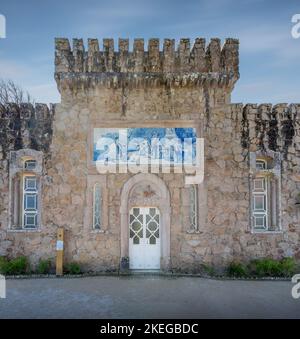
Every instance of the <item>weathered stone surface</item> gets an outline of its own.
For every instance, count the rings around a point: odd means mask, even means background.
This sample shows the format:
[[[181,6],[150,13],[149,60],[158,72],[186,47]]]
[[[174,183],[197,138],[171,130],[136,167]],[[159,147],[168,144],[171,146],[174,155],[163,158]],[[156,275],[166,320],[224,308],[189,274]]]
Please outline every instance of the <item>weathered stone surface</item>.
[[[189,220],[189,193],[184,181],[184,174],[158,173],[167,186],[171,199],[170,248],[170,268],[179,271],[200,271],[203,263],[223,266],[234,259],[247,260],[253,258],[270,256],[275,257],[299,255],[300,214],[295,205],[295,199],[300,190],[300,104],[280,104],[273,106],[269,104],[230,104],[230,97],[233,86],[238,77],[238,40],[228,39],[221,49],[219,39],[213,39],[206,49],[204,39],[197,39],[192,48],[188,39],[182,39],[179,48],[175,48],[175,41],[170,39],[164,41],[163,51],[159,51],[158,39],[151,39],[145,52],[143,39],[134,40],[134,51],[129,51],[128,39],[120,39],[117,52],[111,39],[106,39],[102,48],[96,39],[89,39],[87,52],[81,39],[74,41],[72,50],[67,39],[56,39],[56,78],[61,95],[61,103],[49,109],[44,105],[18,107],[13,104],[0,108],[0,254],[12,256],[26,254],[35,263],[41,258],[55,258],[56,227],[65,227],[65,261],[79,261],[84,270],[117,270],[120,264],[121,222],[120,210],[122,189],[133,173],[100,175],[90,163],[89,150],[92,127],[103,124],[112,127],[119,123],[131,126],[138,122],[142,128],[146,123],[163,121],[163,126],[191,122],[205,140],[205,173],[204,188],[199,197],[201,208],[206,216],[200,222],[199,232],[187,233]],[[44,159],[42,201],[42,224],[38,232],[8,232],[9,180],[8,152],[26,147],[42,151]],[[282,153],[281,194],[282,232],[271,234],[251,234],[249,223],[250,198],[249,183],[249,152],[275,151]],[[93,208],[89,199],[89,180],[96,177],[101,179],[107,192],[105,216],[108,222],[103,232],[94,232],[89,220]]]

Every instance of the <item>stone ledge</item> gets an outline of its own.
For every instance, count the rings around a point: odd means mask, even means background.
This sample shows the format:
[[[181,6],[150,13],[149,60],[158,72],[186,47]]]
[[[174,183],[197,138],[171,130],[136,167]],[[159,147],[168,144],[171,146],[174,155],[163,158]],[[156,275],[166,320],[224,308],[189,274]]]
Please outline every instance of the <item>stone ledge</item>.
[[[104,272],[86,273],[75,275],[70,275],[56,276],[55,274],[43,275],[36,274],[32,275],[15,275],[5,276],[5,280],[20,279],[72,279],[92,277],[106,276],[129,277],[133,278],[138,277],[138,278],[155,276],[160,277],[176,278],[183,277],[190,277],[203,279],[214,280],[224,280],[229,281],[233,280],[246,281],[291,281],[291,277],[259,277],[239,278],[229,277],[221,275],[219,276],[212,276],[201,274],[196,274],[165,272],[133,272],[127,271],[123,273],[119,271],[114,272]]]
[[[175,73],[119,73],[115,72],[101,73],[86,73],[82,72],[76,73],[60,72],[62,73],[55,73],[55,77],[59,90],[67,88],[72,90],[81,89],[87,90],[93,88],[104,86],[104,87],[113,89],[129,87],[130,88],[140,88],[149,87],[174,86],[174,88],[187,87],[202,87],[205,85],[210,86],[227,87],[232,88],[237,79],[236,74],[229,72],[215,73],[217,72],[201,73],[193,72],[191,73],[181,72]]]
[[[8,229],[7,232],[10,233],[40,233],[41,231],[41,229],[39,228],[37,229]]]

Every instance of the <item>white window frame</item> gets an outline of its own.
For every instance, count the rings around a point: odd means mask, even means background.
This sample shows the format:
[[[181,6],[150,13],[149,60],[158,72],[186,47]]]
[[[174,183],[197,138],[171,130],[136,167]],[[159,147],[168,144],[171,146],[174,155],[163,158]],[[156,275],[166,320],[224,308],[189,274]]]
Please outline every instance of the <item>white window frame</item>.
[[[280,199],[281,193],[281,162],[282,158],[280,152],[267,151],[262,152],[250,152],[250,189],[250,202],[249,229],[253,234],[258,233],[272,234],[273,233],[282,233],[281,203]],[[265,210],[255,210],[254,200],[257,195],[265,195]],[[263,225],[259,225],[259,220],[255,220],[255,215],[257,218],[266,216]],[[254,180],[260,180],[264,177],[264,187],[262,188],[260,183]]]
[[[28,170],[30,171],[35,169],[37,164],[36,160],[34,159],[26,159],[28,160],[24,160],[24,170]]]
[[[38,181],[36,175],[32,174],[25,174],[23,175],[22,196],[22,228],[25,229],[36,229],[38,226],[38,195]],[[28,196],[34,196],[35,198],[35,208],[28,209],[25,205],[26,203],[26,197]],[[34,188],[30,188],[26,187],[27,180],[29,180],[33,178],[35,179],[35,186]],[[25,221],[28,216],[34,217],[36,223],[32,224],[27,224]]]
[[[269,218],[268,203],[268,181],[266,177],[264,176],[256,176],[253,181],[252,200],[252,209],[253,227],[255,231],[267,231],[269,227],[268,222]],[[263,209],[256,209],[255,206],[255,201],[256,197],[263,198],[263,205],[264,203]],[[257,217],[258,218],[263,218],[264,222],[264,223],[263,227],[257,227],[256,222]],[[264,187],[255,189],[255,182],[257,181],[261,181],[263,182],[263,186]]]
[[[260,171],[261,170],[267,170],[267,161],[264,159],[257,159],[256,162],[256,170]],[[258,164],[260,165],[264,165],[261,167],[259,167]]]

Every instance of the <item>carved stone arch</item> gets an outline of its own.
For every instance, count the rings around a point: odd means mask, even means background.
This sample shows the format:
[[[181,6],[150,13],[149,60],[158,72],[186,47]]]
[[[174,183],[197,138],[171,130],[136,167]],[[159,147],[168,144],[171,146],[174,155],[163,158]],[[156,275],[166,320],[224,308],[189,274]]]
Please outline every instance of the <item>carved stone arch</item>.
[[[120,215],[121,219],[121,269],[124,268],[122,264],[125,258],[129,258],[129,211],[132,206],[137,205],[151,205],[155,206],[160,210],[161,216],[161,270],[168,270],[170,265],[170,214],[171,210],[170,205],[170,194],[167,186],[163,180],[156,175],[152,174],[139,173],[133,176],[124,184],[121,195]],[[139,193],[147,187],[143,194]]]

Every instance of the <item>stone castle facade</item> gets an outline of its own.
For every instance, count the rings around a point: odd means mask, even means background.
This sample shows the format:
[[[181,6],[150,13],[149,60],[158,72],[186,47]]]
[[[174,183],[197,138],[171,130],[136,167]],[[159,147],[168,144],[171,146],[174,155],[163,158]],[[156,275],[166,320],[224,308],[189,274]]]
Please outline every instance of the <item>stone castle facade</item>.
[[[40,259],[55,258],[57,228],[62,227],[65,233],[64,250],[65,262],[76,261],[86,270],[102,271],[135,268],[198,272],[204,264],[222,268],[231,261],[268,257],[280,258],[291,255],[300,260],[300,104],[231,104],[231,93],[239,76],[239,41],[234,39],[227,39],[221,48],[220,39],[212,39],[207,46],[204,39],[198,38],[191,47],[189,39],[181,39],[176,49],[174,40],[164,39],[162,51],[158,39],[150,39],[146,50],[143,39],[135,39],[131,52],[128,39],[120,39],[118,50],[114,51],[114,40],[105,38],[101,47],[96,39],[89,39],[87,52],[81,39],[74,39],[72,50],[67,39],[56,39],[55,52],[55,77],[61,97],[61,103],[52,105],[9,104],[1,108],[0,123],[0,255],[8,256],[27,255],[34,264]],[[186,184],[186,173],[179,173],[172,167],[169,174],[161,168],[157,173],[112,173],[100,174],[93,159],[95,130],[130,129],[193,129],[198,137],[204,139],[204,181],[194,184]],[[143,224],[142,218],[152,220],[153,224]],[[145,259],[148,252],[153,254]]]

